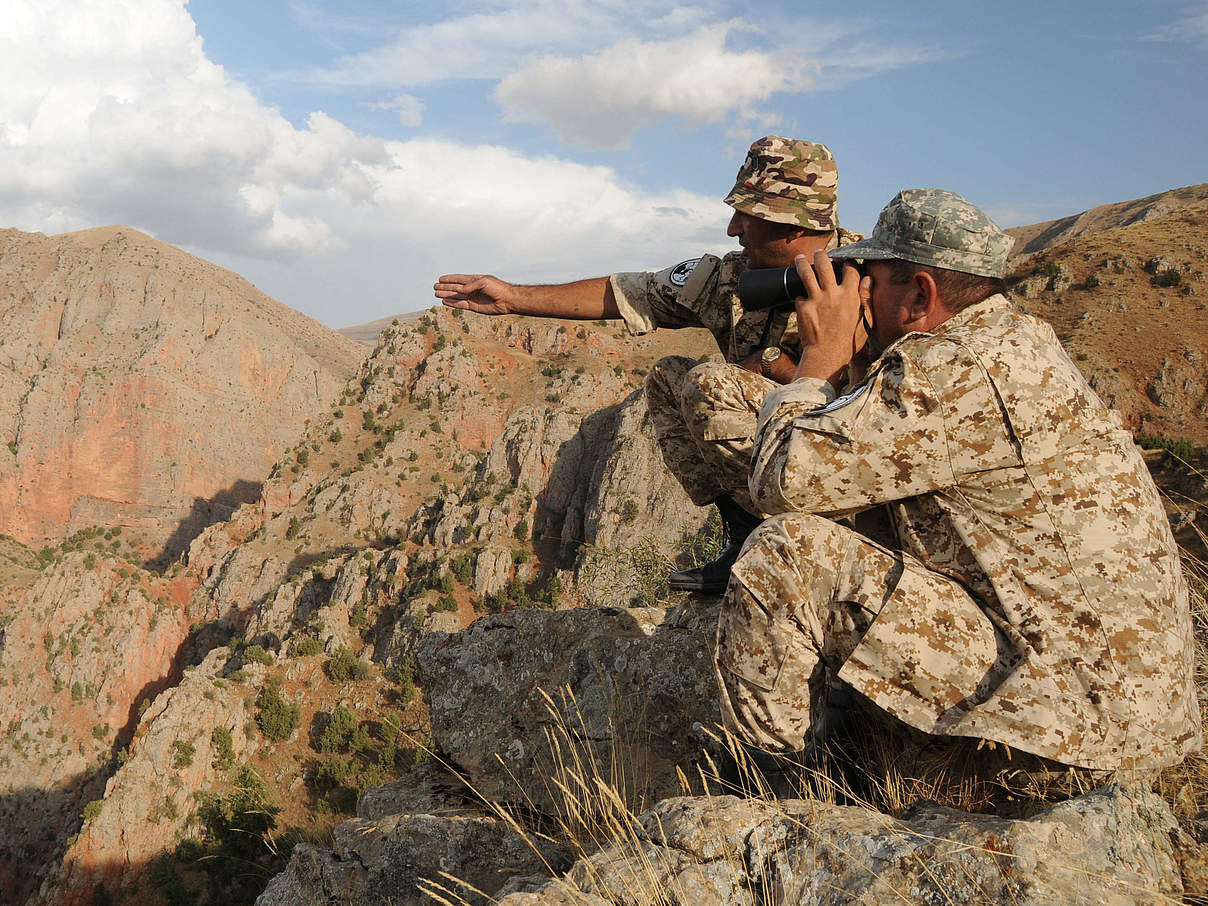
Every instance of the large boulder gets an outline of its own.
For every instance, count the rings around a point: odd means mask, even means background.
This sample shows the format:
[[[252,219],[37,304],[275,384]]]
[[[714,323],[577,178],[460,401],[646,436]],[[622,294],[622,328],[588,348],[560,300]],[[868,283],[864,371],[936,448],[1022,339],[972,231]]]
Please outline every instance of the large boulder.
[[[1111,786],[1049,808],[1027,820],[970,814],[924,802],[899,820],[866,809],[799,800],[771,802],[722,796],[667,799],[642,816],[631,835],[578,862],[566,876],[535,892],[517,892],[499,899],[501,906],[551,906],[568,903],[707,903],[745,906],[916,903],[1030,906],[1136,906],[1179,901],[1183,893],[1174,848],[1178,827],[1166,803],[1145,786]]]
[[[296,845],[286,871],[274,878],[255,903],[259,906],[375,906],[386,902],[396,906],[420,906],[434,901],[423,892],[427,884],[449,887],[472,904],[492,902],[474,891],[493,896],[515,875],[545,874],[565,870],[573,861],[566,848],[520,834],[499,821],[478,817],[448,817],[429,815],[396,815],[374,820],[355,819],[338,826],[333,833],[335,848],[331,851],[305,844]],[[446,880],[445,872],[472,885],[468,888]]]
[[[698,600],[694,606],[665,608],[596,608],[558,612],[514,611],[487,617],[456,634],[433,633],[419,642],[417,654],[421,685],[428,691],[433,740],[437,749],[465,776],[471,786],[489,798],[525,802],[540,810],[558,811],[561,797],[551,783],[575,757],[595,759],[605,777],[616,770],[633,804],[681,792],[676,769],[695,777],[694,762],[709,742],[706,730],[720,720],[712,655],[717,604]],[[579,752],[553,751],[548,734],[556,729],[583,749]]]

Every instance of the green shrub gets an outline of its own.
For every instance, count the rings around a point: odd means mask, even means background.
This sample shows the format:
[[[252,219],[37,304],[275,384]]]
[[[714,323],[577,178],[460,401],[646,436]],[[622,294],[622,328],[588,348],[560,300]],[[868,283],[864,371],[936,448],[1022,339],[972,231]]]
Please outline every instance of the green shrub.
[[[293,652],[295,656],[309,656],[321,653],[323,650],[323,646],[319,639],[307,635],[296,639],[293,645]]]
[[[463,552],[453,559],[451,563],[451,569],[452,573],[457,580],[464,585],[470,585],[473,580],[473,555],[468,552]]]
[[[352,680],[362,680],[368,677],[370,670],[369,665],[355,656],[348,647],[340,647],[325,666],[325,672],[329,678],[336,682],[346,682]]]
[[[235,763],[235,756],[232,737],[229,729],[221,725],[214,728],[211,734],[211,743],[214,749],[214,753],[211,764],[214,769],[222,771],[229,770]]]
[[[1156,284],[1163,287],[1171,287],[1179,285],[1182,279],[1180,272],[1174,268],[1169,268],[1160,272],[1156,277]]]
[[[399,687],[398,696],[400,704],[405,707],[416,695],[418,691],[415,674],[416,666],[414,656],[410,655],[395,668],[395,679]]]
[[[173,744],[173,760],[174,766],[178,769],[183,769],[192,765],[195,754],[195,747],[192,743],[181,740],[176,740]]]
[[[337,755],[328,755],[315,770],[311,779],[314,786],[321,791],[329,791],[344,784],[355,775],[355,768],[351,760]]]
[[[359,723],[354,712],[340,704],[330,714],[324,727],[317,740],[317,750],[324,753],[345,751],[359,727]]]
[[[197,860],[213,877],[233,879],[247,875],[247,868],[268,851],[266,836],[275,826],[279,809],[271,800],[267,787],[257,772],[247,765],[240,765],[235,780],[235,788],[226,795],[209,792],[194,793],[198,806],[197,813],[204,835],[203,855]],[[232,897],[226,902],[251,902]]]
[[[1163,464],[1168,467],[1175,467],[1182,464],[1189,464],[1196,456],[1196,448],[1192,442],[1184,438],[1173,439],[1146,433],[1140,433],[1135,436],[1136,443],[1147,450],[1160,449],[1164,451]]]
[[[300,707],[285,700],[276,689],[270,686],[261,691],[258,700],[258,710],[256,721],[262,732],[269,740],[280,741],[287,739],[300,724]]]
[[[260,644],[253,644],[244,648],[242,652],[242,659],[244,664],[258,664],[269,666],[275,662],[273,658]]]
[[[101,811],[103,803],[99,798],[88,802],[84,807],[82,814],[82,819],[86,822],[98,816]]]

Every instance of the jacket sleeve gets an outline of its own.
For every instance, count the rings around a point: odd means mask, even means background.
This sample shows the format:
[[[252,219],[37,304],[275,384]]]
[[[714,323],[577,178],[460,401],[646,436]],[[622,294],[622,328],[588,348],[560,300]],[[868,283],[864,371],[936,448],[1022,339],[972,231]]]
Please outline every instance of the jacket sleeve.
[[[698,327],[702,325],[700,310],[717,290],[722,260],[713,255],[705,255],[697,259],[691,259],[657,272],[628,272],[614,274],[609,278],[620,313],[630,333],[643,334],[657,328]]]
[[[768,399],[759,419],[750,488],[754,503],[767,513],[810,512],[837,515],[957,485],[965,474],[1019,463],[1019,457],[1002,417],[996,394],[979,361],[956,344],[924,344],[921,357],[910,342],[886,353],[877,369],[861,384],[839,398],[785,391]]]

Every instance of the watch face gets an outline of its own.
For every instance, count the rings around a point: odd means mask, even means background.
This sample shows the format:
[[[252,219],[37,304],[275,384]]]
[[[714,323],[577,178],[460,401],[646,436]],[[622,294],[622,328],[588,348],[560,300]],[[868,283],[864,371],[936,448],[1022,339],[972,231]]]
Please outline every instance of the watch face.
[[[770,363],[776,360],[781,355],[781,350],[777,347],[770,347],[764,349],[761,357],[763,362]]]

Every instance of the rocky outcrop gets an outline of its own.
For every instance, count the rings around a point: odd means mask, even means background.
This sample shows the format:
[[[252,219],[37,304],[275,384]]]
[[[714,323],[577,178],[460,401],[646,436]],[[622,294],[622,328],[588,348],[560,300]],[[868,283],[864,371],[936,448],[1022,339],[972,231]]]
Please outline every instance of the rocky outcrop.
[[[572,858],[568,848],[521,834],[502,823],[487,818],[397,815],[371,821],[358,819],[341,824],[333,833],[334,849],[330,851],[304,844],[295,847],[287,870],[273,879],[256,902],[257,906],[338,906],[389,903],[393,906],[424,906],[435,901],[425,890],[451,890],[474,906],[485,904],[516,875],[549,875],[569,868]],[[452,875],[469,886],[450,881],[445,875]]]
[[[224,775],[223,761],[243,757],[257,748],[257,741],[246,733],[249,717],[242,690],[217,678],[231,651],[223,648],[213,651],[204,663],[188,671],[181,682],[156,698],[143,715],[124,763],[110,779],[94,807],[85,809],[84,825],[64,856],[56,875],[43,884],[37,901],[46,906],[60,906],[88,902],[100,888],[119,901],[118,891],[129,891],[142,879],[145,866],[183,835],[197,805],[192,792],[215,787]],[[229,750],[221,753],[214,742],[213,731],[219,727],[227,729]]]
[[[717,604],[666,608],[599,608],[554,612],[516,611],[484,618],[452,636],[434,632],[420,641],[417,653],[421,683],[428,693],[434,744],[478,792],[490,799],[527,803],[538,809],[554,812],[565,803],[554,780],[570,768],[571,753],[553,748],[551,732],[567,732],[584,750],[572,757],[617,767],[633,803],[646,802],[681,791],[677,769],[695,777],[695,762],[711,743],[704,729],[719,721],[712,653]]]
[[[270,299],[238,276],[128,228],[109,227],[50,237],[7,230],[0,234],[0,530],[28,543],[42,543],[90,526],[123,526],[154,552],[173,558],[208,523],[227,518],[237,505],[253,500],[278,455],[316,410],[324,409],[364,355],[363,347]]]
[[[456,501],[437,501],[434,508],[420,511],[411,526],[436,547],[468,545],[474,559],[474,590],[480,594],[496,594],[512,579],[511,551],[531,536],[533,548],[548,569],[562,570],[588,605],[653,603],[652,589],[660,586],[685,538],[700,532],[709,513],[693,505],[662,461],[641,391],[583,418],[552,407],[523,408],[513,414],[472,481]],[[525,579],[533,574],[517,571]]]
[[[551,906],[572,903],[709,903],[740,906],[804,903],[816,904],[961,903],[1042,906],[1138,906],[1179,900],[1183,893],[1173,841],[1178,827],[1164,802],[1146,787],[1110,787],[1054,806],[1027,820],[968,814],[924,803],[899,820],[869,810],[800,800],[761,801],[721,797],[667,799],[641,817],[629,837],[577,862],[565,877],[533,893],[516,893],[500,899],[501,906]]]
[[[186,582],[161,579],[107,556],[76,551],[49,565],[28,589],[10,591],[0,599],[0,620],[5,624],[0,654],[0,724],[8,731],[0,740],[0,822],[6,828],[0,846],[0,900],[21,902],[38,875],[27,867],[41,864],[72,830],[87,799],[96,796],[114,766],[115,753],[131,736],[141,707],[178,680],[177,653],[189,630],[182,608],[190,590]]]

